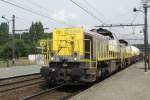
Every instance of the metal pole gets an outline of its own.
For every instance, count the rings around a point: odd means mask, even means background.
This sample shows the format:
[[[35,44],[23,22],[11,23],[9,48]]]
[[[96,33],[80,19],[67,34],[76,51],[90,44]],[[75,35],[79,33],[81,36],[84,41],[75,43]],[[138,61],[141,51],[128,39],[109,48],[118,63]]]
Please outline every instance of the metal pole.
[[[15,15],[13,15],[12,18],[12,63],[14,66],[15,62],[15,45],[14,41],[15,29]]]
[[[9,67],[9,51],[7,54],[7,67]],[[3,19],[6,19],[8,27],[8,37],[9,35],[9,21],[5,18]],[[7,44],[9,43],[8,41]],[[9,39],[8,40],[9,42]]]
[[[144,6],[144,11],[145,17],[144,21],[145,23],[144,28],[145,26],[144,31],[144,40],[145,54],[145,58],[144,56],[145,64],[145,72],[147,72],[147,60],[148,54],[147,50],[148,44],[148,40],[147,27],[147,3],[144,3],[143,8]]]
[[[147,17],[147,12],[146,14],[146,34],[147,32],[146,37],[146,48],[147,54],[147,58],[148,62],[147,60],[148,66],[148,70],[150,70],[150,60],[149,49],[148,36],[149,38],[148,33],[148,31],[147,26],[148,28]],[[150,6],[147,6],[146,4],[147,11],[148,13],[148,9]]]
[[[7,54],[8,59],[7,57],[7,67],[9,67],[9,51]],[[9,21],[7,21],[8,27],[8,39],[9,37]],[[9,44],[9,38],[7,43]]]

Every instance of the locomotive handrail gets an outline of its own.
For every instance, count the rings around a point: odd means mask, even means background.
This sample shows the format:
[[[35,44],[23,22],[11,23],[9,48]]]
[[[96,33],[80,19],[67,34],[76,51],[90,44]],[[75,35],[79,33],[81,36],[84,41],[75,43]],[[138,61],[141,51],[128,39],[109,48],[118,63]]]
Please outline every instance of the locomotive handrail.
[[[44,64],[48,64],[49,61],[49,62],[51,57],[50,57],[51,55],[50,54],[52,52],[50,48],[50,43],[49,42],[60,41],[60,40],[49,40],[49,39],[46,39],[45,42],[46,42],[46,47],[42,47],[42,54],[46,56],[44,57]],[[89,46],[90,46],[90,50],[88,52],[84,52],[84,53],[88,53],[89,54],[89,59],[83,59],[79,57],[78,59],[79,59],[79,62],[89,62],[90,63],[90,67],[92,67],[92,62],[95,62],[95,61],[92,61],[92,42],[91,42],[91,39],[83,39],[83,40],[80,39],[79,40],[74,40],[74,41],[77,41],[78,43],[79,44],[79,42],[84,40],[84,41],[90,41]],[[83,53],[82,52],[80,52],[80,47],[78,47],[78,51],[77,52]],[[53,45],[51,45],[51,48]],[[46,58],[46,61],[45,61]],[[79,46],[79,45],[78,45]]]

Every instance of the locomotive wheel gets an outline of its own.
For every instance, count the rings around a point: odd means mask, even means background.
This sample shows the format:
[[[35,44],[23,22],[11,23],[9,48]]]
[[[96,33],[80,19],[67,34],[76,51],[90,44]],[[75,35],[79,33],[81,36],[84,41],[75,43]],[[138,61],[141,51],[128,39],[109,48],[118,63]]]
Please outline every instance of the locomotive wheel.
[[[101,77],[103,80],[106,76],[106,72],[105,68],[102,68],[101,71]]]
[[[56,84],[57,83],[53,80],[48,80],[47,83],[48,84],[48,88],[51,88],[55,86]]]
[[[102,75],[102,72],[100,68],[98,68],[96,72],[96,80],[99,81]]]

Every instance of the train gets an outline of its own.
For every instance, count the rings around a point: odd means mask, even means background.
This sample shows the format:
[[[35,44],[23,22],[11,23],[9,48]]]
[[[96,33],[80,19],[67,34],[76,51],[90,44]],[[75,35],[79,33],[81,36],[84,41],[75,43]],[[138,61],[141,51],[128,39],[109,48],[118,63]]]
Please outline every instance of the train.
[[[92,83],[117,71],[126,68],[127,66],[140,60],[140,50],[134,46],[129,45],[128,42],[122,39],[118,40],[114,33],[106,29],[101,28],[89,30],[90,31],[84,31],[83,27],[78,27],[80,28],[58,28],[54,29],[52,35],[52,39],[41,40],[40,45],[42,49],[42,54],[45,55],[45,63],[42,67],[40,71],[42,77],[50,84],[63,84],[61,83],[70,84],[77,84]]]

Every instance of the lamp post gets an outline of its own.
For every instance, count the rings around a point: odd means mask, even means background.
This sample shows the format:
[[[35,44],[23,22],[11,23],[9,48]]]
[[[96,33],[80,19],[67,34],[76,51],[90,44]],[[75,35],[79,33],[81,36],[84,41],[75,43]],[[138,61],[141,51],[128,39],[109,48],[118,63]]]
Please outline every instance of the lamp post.
[[[12,63],[14,66],[15,60],[15,48],[14,41],[15,27],[15,15],[13,15],[11,20],[8,20],[5,16],[0,17],[4,19],[7,21],[8,26],[9,27],[9,22],[12,21],[12,34],[13,32],[12,37]],[[8,30],[10,29],[8,27]]]
[[[8,25],[9,25],[9,20],[4,16],[0,17],[6,20]]]
[[[145,72],[147,72],[147,64],[148,62],[148,69],[150,69],[149,59],[148,50],[148,34],[147,25],[148,27],[147,22],[147,15],[148,9],[150,6],[147,5],[147,2],[143,2],[143,5],[144,11],[140,10],[138,10],[135,8],[132,10],[135,12],[139,11],[143,12],[145,17],[144,20],[144,62],[145,68]],[[147,60],[148,60],[149,61],[147,61]]]
[[[8,27],[8,35],[9,33],[9,25],[10,21],[11,21],[13,20],[9,20],[4,16],[0,17],[5,20],[6,20]]]
[[[5,20],[6,20],[8,27],[8,36],[9,34],[9,23],[11,20],[10,21],[4,16],[0,17]],[[7,53],[7,67],[9,67],[9,53]]]

